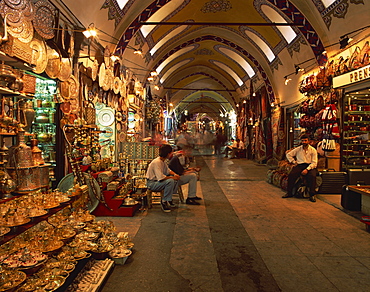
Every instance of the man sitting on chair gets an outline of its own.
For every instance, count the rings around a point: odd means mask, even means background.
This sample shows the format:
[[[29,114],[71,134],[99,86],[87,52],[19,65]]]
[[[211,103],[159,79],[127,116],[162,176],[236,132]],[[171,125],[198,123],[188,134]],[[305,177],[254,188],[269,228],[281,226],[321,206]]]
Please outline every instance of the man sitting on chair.
[[[184,147],[183,153],[179,152],[172,156],[169,163],[169,167],[172,171],[180,176],[178,183],[179,187],[183,185],[188,183],[188,196],[186,200],[186,204],[193,205],[200,205],[200,203],[196,201],[202,199],[196,196],[197,190],[197,174],[200,170],[200,168],[189,168],[185,169],[180,160],[181,156],[186,156],[188,149]]]
[[[309,139],[308,135],[301,135],[301,145],[286,153],[286,156],[289,162],[295,165],[292,169],[288,176],[288,182],[287,193],[282,197],[284,198],[293,197],[293,189],[296,181],[299,177],[301,175],[305,176],[308,184],[309,192],[309,198],[311,202],[316,202],[315,195],[316,183],[318,155],[316,149],[309,144]]]
[[[149,164],[146,175],[147,179],[147,185],[148,189],[155,192],[164,191],[163,197],[161,201],[161,207],[164,212],[171,212],[170,207],[173,207],[172,196],[175,190],[177,190],[178,185],[178,181],[181,177],[168,168],[168,166],[164,160],[172,158],[173,151],[172,146],[165,144],[160,147],[159,152],[159,157],[156,158]]]

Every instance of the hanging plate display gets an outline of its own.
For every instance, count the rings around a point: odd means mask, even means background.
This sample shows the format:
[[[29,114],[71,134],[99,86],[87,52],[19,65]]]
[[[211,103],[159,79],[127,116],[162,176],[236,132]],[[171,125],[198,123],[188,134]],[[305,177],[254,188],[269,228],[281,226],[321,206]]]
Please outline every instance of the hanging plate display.
[[[104,137],[109,138],[113,135],[113,129],[110,127],[106,127],[102,130],[106,131],[106,133],[104,133]]]
[[[26,6],[26,1],[24,0],[4,0],[5,3],[10,7],[14,9],[20,10],[25,8],[24,7]]]
[[[62,58],[61,61],[61,68],[59,73],[57,77],[57,78],[62,81],[66,81],[71,77],[72,73],[71,60],[68,58]]]
[[[55,34],[54,30],[55,24],[55,9],[48,1],[42,0],[40,0],[34,3],[35,9],[33,22],[35,30],[44,38],[47,39],[51,39],[53,38]]]
[[[7,25],[14,27],[21,26],[24,19],[22,13],[18,10],[14,9],[10,7],[3,1],[1,2],[0,3],[0,13],[3,18],[7,15]]]
[[[94,82],[97,78],[98,73],[99,65],[98,61],[95,59],[92,65],[92,79]]]
[[[70,98],[76,98],[78,97],[79,89],[79,83],[74,75],[71,75],[67,82],[69,83]]]
[[[106,108],[108,109],[104,109],[100,110],[99,114],[98,115],[98,121],[100,125],[105,126],[111,126],[113,123],[115,119],[114,115],[113,110]]]
[[[31,64],[34,64],[35,66],[33,71],[38,74],[39,74],[45,71],[48,62],[47,55],[46,47],[45,42],[35,38],[30,42],[30,47],[32,50],[32,55]]]
[[[100,66],[99,71],[99,86],[102,87],[104,86],[106,75],[106,70],[105,65],[103,62]]]
[[[51,78],[55,79],[58,75],[61,69],[61,57],[59,53],[55,50],[49,47],[47,47],[47,58],[48,60],[47,65],[45,69],[46,74]]]
[[[122,128],[122,126],[120,122],[117,122],[116,124],[116,128],[117,132],[120,132]]]
[[[119,94],[120,93],[121,83],[121,79],[120,81],[119,77],[115,77],[113,83],[113,91],[115,94]]]
[[[28,43],[32,40],[33,36],[33,27],[31,22],[24,19],[22,22],[23,23],[19,26],[9,26],[8,29],[9,34],[16,38],[20,41],[24,43]]]
[[[118,140],[121,142],[125,142],[126,135],[125,132],[121,132],[118,136]]]

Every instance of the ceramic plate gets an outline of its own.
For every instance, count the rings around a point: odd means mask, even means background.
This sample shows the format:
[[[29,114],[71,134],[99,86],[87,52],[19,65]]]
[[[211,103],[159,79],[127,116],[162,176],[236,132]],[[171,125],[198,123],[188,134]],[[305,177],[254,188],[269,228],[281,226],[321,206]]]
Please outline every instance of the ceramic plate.
[[[98,117],[98,121],[100,125],[104,126],[108,126],[112,125],[115,119],[114,113],[113,110],[109,109],[103,109],[99,112]]]
[[[108,138],[112,137],[114,131],[113,130],[111,127],[106,127],[102,130],[106,131],[106,133],[104,133],[104,137]]]

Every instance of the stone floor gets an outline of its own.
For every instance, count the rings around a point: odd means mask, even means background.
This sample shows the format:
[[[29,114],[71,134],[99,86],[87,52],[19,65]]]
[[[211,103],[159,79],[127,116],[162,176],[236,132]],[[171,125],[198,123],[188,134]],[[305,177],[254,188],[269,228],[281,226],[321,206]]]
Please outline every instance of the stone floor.
[[[152,209],[138,213],[133,217],[114,217],[109,219],[114,221],[119,231],[128,231],[135,244],[133,252],[124,266],[117,265],[103,288],[102,292],[189,291],[209,292],[228,291],[336,291],[351,292],[370,291],[370,234],[358,219],[361,214],[352,214],[340,208],[340,195],[320,195],[316,203],[303,199],[290,198],[282,199],[283,192],[265,181],[267,168],[245,159],[229,159],[213,156],[198,156],[195,161],[202,167],[197,195],[203,198],[199,207],[181,204],[170,213],[163,213],[158,205],[154,205]]]

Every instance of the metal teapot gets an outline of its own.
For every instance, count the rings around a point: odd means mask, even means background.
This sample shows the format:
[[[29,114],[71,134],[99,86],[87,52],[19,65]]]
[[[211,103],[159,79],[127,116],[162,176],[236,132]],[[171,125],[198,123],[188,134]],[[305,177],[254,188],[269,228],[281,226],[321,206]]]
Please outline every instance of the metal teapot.
[[[49,133],[38,133],[37,136],[37,140],[40,142],[47,142],[51,141],[52,137],[53,136]]]

